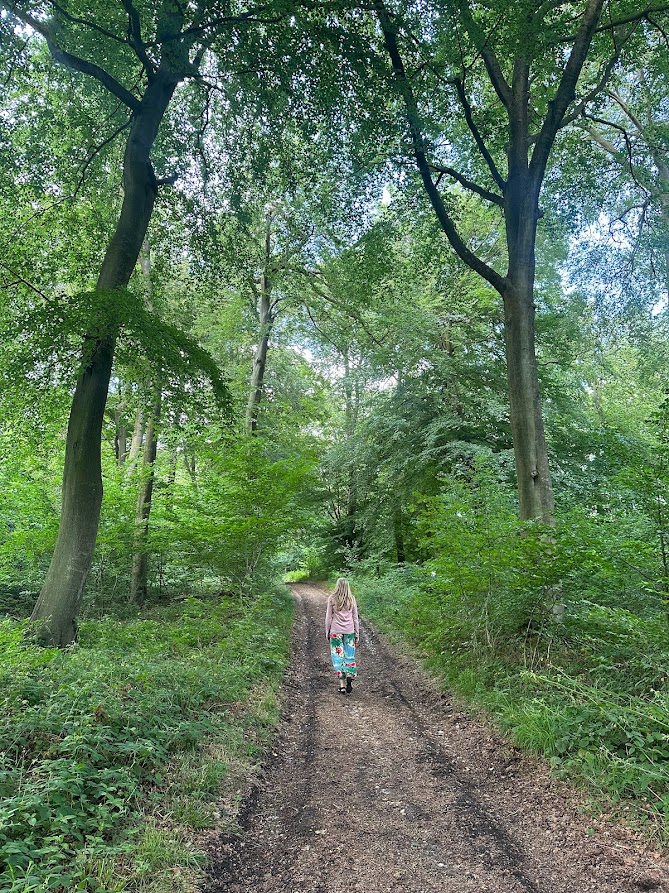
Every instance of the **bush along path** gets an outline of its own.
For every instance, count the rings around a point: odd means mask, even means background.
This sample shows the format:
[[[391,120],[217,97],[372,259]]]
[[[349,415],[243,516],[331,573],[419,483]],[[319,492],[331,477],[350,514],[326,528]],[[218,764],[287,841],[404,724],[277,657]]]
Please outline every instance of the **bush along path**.
[[[240,835],[219,839],[211,854],[207,893],[294,893],[341,893],[345,891],[427,893],[636,893],[640,890],[669,891],[669,861],[628,827],[584,816],[578,794],[568,784],[552,779],[543,765],[521,754],[475,718],[457,710],[412,661],[398,656],[363,621],[359,679],[351,696],[338,696],[324,637],[325,592],[314,585],[293,585],[295,600],[294,657],[285,692],[285,716],[266,771],[248,798]]]

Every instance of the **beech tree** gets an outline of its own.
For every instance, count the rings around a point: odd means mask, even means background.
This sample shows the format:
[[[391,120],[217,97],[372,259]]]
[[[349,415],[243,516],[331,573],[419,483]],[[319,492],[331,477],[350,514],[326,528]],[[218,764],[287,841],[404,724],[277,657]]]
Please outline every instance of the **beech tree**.
[[[188,78],[199,82],[204,58],[211,45],[224,34],[231,38],[258,17],[253,9],[240,8],[233,11],[225,4],[197,2],[186,7],[175,0],[165,0],[136,7],[131,0],[110,3],[30,4],[0,3],[0,9],[16,28],[42,35],[55,62],[93,79],[126,110],[128,117],[120,132],[128,130],[123,159],[123,199],[115,229],[107,245],[97,279],[96,292],[108,296],[113,312],[107,314],[104,323],[86,335],[68,426],[63,477],[61,521],[54,552],[32,619],[41,641],[62,646],[76,637],[76,620],[93,555],[102,499],[101,458],[100,454],[101,432],[119,325],[113,315],[114,293],[127,286],[139,256],[160,187],[173,181],[173,175],[157,176],[152,163],[152,152],[163,119],[179,85]]]
[[[668,7],[664,3],[640,10],[628,3],[611,3],[604,18],[604,0],[589,0],[581,4],[544,2],[494,3],[483,7],[460,0],[447,9],[436,3],[415,15],[375,0],[375,8],[396,89],[403,105],[413,158],[439,223],[459,257],[497,290],[504,302],[506,355],[510,413],[521,518],[553,523],[554,499],[544,431],[535,346],[535,281],[537,225],[542,215],[539,202],[551,155],[561,129],[576,121],[608,82],[624,47],[651,12],[661,16]],[[509,264],[505,273],[491,265],[462,238],[453,208],[453,194],[443,190],[442,182],[454,184],[502,210]]]

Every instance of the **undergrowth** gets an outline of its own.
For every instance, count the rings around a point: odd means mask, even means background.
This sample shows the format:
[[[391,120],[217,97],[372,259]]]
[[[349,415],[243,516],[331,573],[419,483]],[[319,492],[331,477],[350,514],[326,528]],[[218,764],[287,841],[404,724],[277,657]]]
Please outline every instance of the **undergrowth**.
[[[574,599],[566,603],[563,622],[552,621],[537,627],[517,622],[515,635],[511,621],[513,600],[509,593],[502,637],[497,635],[484,611],[476,613],[460,592],[435,584],[433,570],[408,567],[387,571],[380,576],[365,574],[353,577],[362,612],[393,638],[411,643],[424,658],[428,668],[459,696],[487,711],[518,745],[546,757],[556,773],[578,779],[617,810],[643,824],[666,843],[669,834],[669,630],[663,616],[642,617],[624,609]],[[522,592],[516,603],[516,619],[527,610]]]
[[[80,643],[64,652],[36,647],[25,642],[21,624],[0,620],[0,890],[4,893],[32,893],[38,891],[187,891],[205,856],[197,847],[195,831],[233,823],[237,797],[245,779],[259,760],[278,718],[277,689],[288,656],[291,604],[287,592],[275,593],[243,604],[236,600],[187,599],[177,605],[153,610],[144,619],[131,621],[108,619],[83,623]]]

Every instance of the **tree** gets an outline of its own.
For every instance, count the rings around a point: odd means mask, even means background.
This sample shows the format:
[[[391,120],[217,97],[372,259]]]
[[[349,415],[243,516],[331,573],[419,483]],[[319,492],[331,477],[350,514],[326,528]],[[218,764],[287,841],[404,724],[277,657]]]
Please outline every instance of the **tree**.
[[[604,0],[586,0],[575,16],[573,5],[548,3],[494,4],[481,8],[462,0],[447,12],[436,5],[429,13],[430,28],[413,27],[408,15],[396,15],[380,0],[374,3],[397,90],[404,107],[413,156],[425,190],[447,238],[461,259],[499,292],[504,303],[508,388],[521,519],[538,518],[550,524],[553,518],[553,493],[544,432],[535,347],[535,281],[537,224],[542,215],[539,200],[550,157],[560,130],[575,120],[607,83],[624,45],[649,13],[620,6],[618,15],[601,24]],[[452,199],[438,188],[443,177],[503,211],[508,259],[507,273],[502,274],[468,246],[460,234],[452,209]],[[448,153],[455,105],[469,133],[470,146],[456,149],[454,165],[438,157]],[[416,58],[415,74],[407,69],[405,61],[407,46]],[[505,146],[495,139],[495,129],[504,127]],[[440,108],[448,116],[439,126],[435,120]],[[421,83],[427,111],[421,111]],[[664,5],[653,8],[660,13],[668,8]],[[589,58],[593,61],[581,78]],[[426,114],[434,131],[430,134]],[[597,36],[596,55],[592,43]]]
[[[0,6],[7,18],[43,37],[55,62],[92,78],[130,114],[121,130],[128,129],[123,160],[123,199],[116,225],[106,248],[97,279],[96,292],[109,298],[110,312],[85,337],[81,365],[69,419],[64,467],[61,522],[52,559],[32,618],[41,641],[64,646],[76,636],[76,619],[93,554],[102,498],[100,443],[102,425],[119,326],[114,314],[115,293],[127,286],[136,264],[160,186],[172,179],[156,177],[150,157],[162,122],[178,85],[187,78],[197,78],[207,50],[221,30],[229,31],[254,16],[249,10],[232,15],[201,0],[186,9],[182,4],[169,0],[139,9],[129,0],[120,3],[63,7],[47,2],[47,12],[4,2]]]
[[[135,520],[135,538],[129,596],[130,603],[141,604],[145,601],[148,593],[148,562],[147,543],[155,475],[155,468],[158,445],[158,434],[162,405],[162,386],[159,369],[150,378],[150,388],[152,400],[143,434],[143,444],[141,475],[138,493]],[[140,263],[146,296],[148,309],[152,310],[151,262],[150,246],[145,239],[140,256]]]

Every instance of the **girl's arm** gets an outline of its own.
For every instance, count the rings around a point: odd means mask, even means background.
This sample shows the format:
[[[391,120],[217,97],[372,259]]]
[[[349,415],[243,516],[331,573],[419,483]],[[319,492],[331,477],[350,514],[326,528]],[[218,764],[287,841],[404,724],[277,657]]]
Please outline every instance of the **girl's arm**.
[[[326,640],[329,641],[329,636],[332,619],[332,605],[331,600],[332,599],[328,598],[326,614],[325,623],[325,630]]]
[[[353,604],[352,608],[353,612],[353,617],[355,633],[356,644],[359,640],[359,623],[357,607],[357,603],[354,597],[353,600]]]

